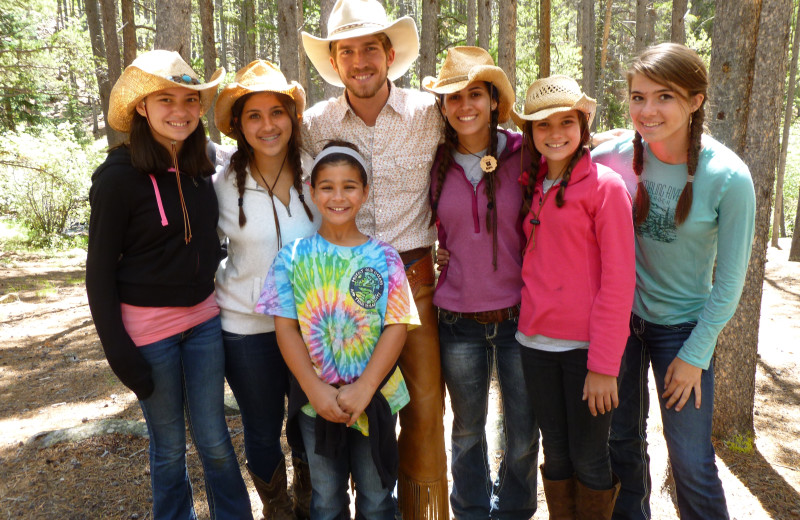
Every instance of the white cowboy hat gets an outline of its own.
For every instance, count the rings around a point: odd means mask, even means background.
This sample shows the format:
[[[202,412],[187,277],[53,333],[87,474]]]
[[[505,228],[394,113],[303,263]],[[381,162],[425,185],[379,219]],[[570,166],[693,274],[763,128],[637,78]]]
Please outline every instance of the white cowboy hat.
[[[111,127],[122,132],[129,132],[134,110],[137,104],[147,96],[155,92],[176,87],[183,87],[200,92],[202,106],[201,115],[205,113],[211,106],[219,84],[222,80],[225,72],[224,68],[219,68],[208,83],[201,83],[196,74],[177,52],[164,50],[154,50],[139,55],[123,72],[110,92],[108,122]]]
[[[537,121],[545,119],[554,113],[575,110],[583,111],[587,116],[588,126],[591,127],[596,109],[596,100],[583,93],[578,84],[574,79],[564,75],[555,75],[537,80],[528,88],[523,113],[512,111],[511,118],[519,128],[523,129],[526,121]]]
[[[410,67],[419,54],[419,39],[415,22],[411,17],[406,16],[392,22],[388,20],[384,7],[376,0],[337,0],[328,19],[328,38],[320,38],[302,31],[303,44],[307,55],[323,79],[329,83],[341,87],[345,86],[330,62],[330,44],[334,41],[381,33],[385,33],[391,42],[395,53],[394,62],[388,67],[388,78],[392,81],[402,76]]]

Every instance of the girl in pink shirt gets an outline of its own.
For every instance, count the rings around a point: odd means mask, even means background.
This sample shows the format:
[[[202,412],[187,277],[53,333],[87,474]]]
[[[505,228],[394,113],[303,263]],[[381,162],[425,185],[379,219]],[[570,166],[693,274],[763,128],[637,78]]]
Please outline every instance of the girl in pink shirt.
[[[597,102],[581,92],[577,83],[567,76],[554,76],[533,82],[527,93],[524,114],[511,114],[515,122],[523,131],[526,145],[531,154],[530,168],[519,179],[524,186],[523,229],[527,238],[522,265],[523,290],[517,338],[522,345],[522,367],[542,436],[544,458],[541,473],[551,518],[610,518],[620,485],[611,472],[608,443],[612,409],[618,405],[617,376],[626,341],[634,287],[634,239],[630,197],[620,176],[608,168],[593,163],[586,147]]]

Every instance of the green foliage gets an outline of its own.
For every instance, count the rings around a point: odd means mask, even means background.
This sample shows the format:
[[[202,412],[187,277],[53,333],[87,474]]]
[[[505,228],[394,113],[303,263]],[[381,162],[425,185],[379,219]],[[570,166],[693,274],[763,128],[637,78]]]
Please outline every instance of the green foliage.
[[[99,145],[87,140],[76,139],[72,128],[67,122],[55,127],[42,127],[37,134],[5,132],[0,140],[0,212],[14,215],[23,222],[30,231],[29,241],[36,246],[58,246],[61,239],[56,238],[72,222],[87,222],[88,212],[88,191],[90,183],[90,173],[102,160],[103,153]]]
[[[784,198],[784,220],[788,234],[793,235],[798,203],[798,198],[800,195],[800,121],[796,121],[791,127],[784,182],[783,196]]]

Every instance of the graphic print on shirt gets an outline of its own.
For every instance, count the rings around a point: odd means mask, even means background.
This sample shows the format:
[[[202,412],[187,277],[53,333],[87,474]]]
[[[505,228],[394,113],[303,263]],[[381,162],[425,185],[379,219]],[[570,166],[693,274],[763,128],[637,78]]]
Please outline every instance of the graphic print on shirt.
[[[383,293],[384,285],[383,279],[378,271],[371,267],[364,267],[355,272],[350,280],[349,291],[350,294],[357,304],[367,309],[373,309]]]
[[[670,243],[677,239],[677,227],[674,220],[675,209],[683,187],[679,188],[668,184],[658,183],[647,180],[644,181],[650,198],[650,210],[644,223],[635,229],[638,235],[664,243]]]

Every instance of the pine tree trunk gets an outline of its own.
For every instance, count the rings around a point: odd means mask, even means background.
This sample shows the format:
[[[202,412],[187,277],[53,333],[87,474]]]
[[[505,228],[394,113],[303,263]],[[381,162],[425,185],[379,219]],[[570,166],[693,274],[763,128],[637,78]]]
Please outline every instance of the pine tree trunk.
[[[190,64],[191,56],[191,0],[156,0],[156,31],[154,45],[154,49],[163,49],[177,51],[186,62]]]
[[[498,24],[498,60],[497,65],[504,70],[513,88],[516,89],[516,37],[517,15],[517,0],[504,0],[499,3]]]
[[[224,13],[223,4],[223,0],[215,0],[216,11],[219,21],[219,27],[220,49],[219,54],[220,66],[224,67],[228,70],[228,63],[227,56],[228,52],[227,31],[227,24]]]
[[[640,53],[647,45],[646,41],[647,39],[647,12],[648,0],[636,0],[635,41],[634,50],[636,54]]]
[[[242,4],[244,31],[243,30],[244,39],[243,43],[244,47],[243,54],[243,67],[256,59],[256,39],[255,16],[255,0],[244,0]]]
[[[198,4],[201,27],[201,32],[205,80],[208,81],[216,70],[216,63],[217,59],[214,35],[214,5],[213,0],[198,0]],[[209,135],[212,141],[220,144],[220,133],[216,125],[213,108],[206,113]]]
[[[328,30],[327,25],[330,14],[335,3],[335,0],[320,0],[320,12],[319,33],[321,37],[327,37]],[[341,95],[343,89],[327,82],[328,81],[321,80],[323,84],[323,95],[326,100]],[[404,15],[403,9],[405,5],[404,1],[401,5],[401,15]]]
[[[121,74],[121,64],[119,44],[117,35],[116,8],[114,0],[100,0],[100,10],[102,22],[106,55],[107,71],[107,79],[109,87],[109,93],[112,86],[114,85]],[[125,140],[125,134],[117,131],[106,124],[106,132],[109,148],[121,143]],[[107,115],[108,105],[107,99],[104,115]],[[92,0],[87,0],[87,4],[91,1]]]
[[[596,98],[595,91],[595,80],[596,76],[595,71],[596,64],[595,29],[594,0],[581,0],[580,6],[581,12],[581,34],[580,38],[582,59],[581,58],[582,86],[583,92],[592,98]]]
[[[540,0],[539,5],[539,72],[538,77],[541,78],[549,77],[551,75],[550,70],[551,60],[550,56],[551,36],[551,0]]]
[[[420,54],[418,60],[419,70],[418,77],[420,81],[427,76],[436,76],[436,64],[438,48],[438,37],[439,27],[438,20],[440,9],[439,0],[422,0],[422,4]]]
[[[780,123],[780,110],[783,100],[783,82],[774,78],[785,78],[786,71],[791,0],[762,0],[756,16],[757,39],[749,45],[756,46],[752,82],[741,101],[748,106],[747,125],[742,158],[750,168],[756,191],[755,237],[742,296],[737,311],[719,338],[716,353],[716,373],[715,408],[713,431],[717,437],[726,438],[739,433],[752,433],[759,323],[773,184],[778,157],[774,148],[763,143],[777,142]],[[717,0],[717,9],[728,0]],[[741,36],[735,32],[731,37],[736,38]],[[746,20],[738,20],[740,27]],[[719,21],[719,10],[715,22]],[[714,36],[718,34],[715,25]]]
[[[490,48],[492,32],[492,18],[491,14],[492,0],[477,0],[478,14],[478,46],[488,50]]]
[[[136,29],[134,11],[134,4],[133,0],[120,0],[121,11],[123,46],[123,65],[126,67],[136,58],[137,52]]]
[[[798,59],[800,48],[800,38],[798,38],[798,28],[800,28],[800,3],[797,10],[792,48],[792,56],[786,97],[787,101],[784,112],[784,121],[780,154],[777,173],[774,217],[772,229],[772,247],[778,247],[778,238],[784,236],[781,228],[784,221],[784,214],[783,210],[784,202],[783,198],[784,180],[790,133],[791,132],[792,110],[796,85],[796,78]],[[796,229],[795,236],[799,234]]]
[[[466,45],[473,46],[477,44],[477,30],[476,26],[477,6],[477,0],[467,0],[466,24],[467,28]]]
[[[279,60],[281,70],[289,81],[296,80],[299,78],[299,65],[298,54],[299,48],[297,26],[297,4],[296,0],[278,0],[277,6],[278,10],[278,30],[280,46],[279,49]]]
[[[789,256],[789,260],[795,262],[800,262],[800,194],[798,197],[798,204],[796,210],[796,215],[793,235],[790,250]]]
[[[687,11],[688,0],[673,0],[672,4],[671,27],[671,36],[670,41],[677,43],[684,44],[686,39],[684,17]]]

